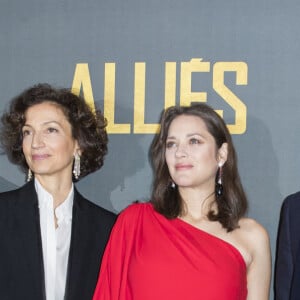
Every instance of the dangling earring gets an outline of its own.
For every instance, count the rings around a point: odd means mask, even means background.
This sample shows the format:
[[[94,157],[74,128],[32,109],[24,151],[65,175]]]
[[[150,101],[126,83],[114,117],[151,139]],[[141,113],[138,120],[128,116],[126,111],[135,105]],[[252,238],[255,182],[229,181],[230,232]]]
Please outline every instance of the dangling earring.
[[[74,156],[74,160],[73,173],[76,180],[79,178],[80,174],[80,157],[78,153],[77,152]]]
[[[31,181],[33,174],[32,176],[32,172],[30,168],[28,168],[27,179],[26,180],[27,182]]]
[[[170,178],[169,179],[168,184],[168,188],[175,189],[176,187],[176,185],[174,181]]]
[[[218,172],[216,185],[215,190],[216,196],[218,197],[222,196],[223,192],[222,177],[222,163],[219,163],[219,167]]]

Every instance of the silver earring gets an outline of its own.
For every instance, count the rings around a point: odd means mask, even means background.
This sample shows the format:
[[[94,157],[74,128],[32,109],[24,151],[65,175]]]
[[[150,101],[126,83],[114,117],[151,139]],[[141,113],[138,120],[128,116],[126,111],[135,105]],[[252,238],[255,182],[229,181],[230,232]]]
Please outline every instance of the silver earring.
[[[30,168],[28,170],[27,176],[27,180],[26,178],[27,182],[31,181],[33,174],[32,176],[32,172]]]
[[[171,187],[173,189],[175,189],[176,185],[172,180]]]
[[[75,179],[78,179],[80,175],[80,157],[77,152],[74,157],[73,176],[74,174]]]

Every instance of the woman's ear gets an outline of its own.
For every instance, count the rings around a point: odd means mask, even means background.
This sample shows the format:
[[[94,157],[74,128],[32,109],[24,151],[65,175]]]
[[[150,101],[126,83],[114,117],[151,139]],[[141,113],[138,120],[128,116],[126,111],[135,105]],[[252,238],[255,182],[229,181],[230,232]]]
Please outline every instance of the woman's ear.
[[[78,141],[76,139],[74,149],[74,157],[76,153],[77,154],[80,156],[81,156],[82,152],[79,145]]]
[[[228,151],[228,143],[223,143],[219,149],[218,150],[218,162],[219,166],[225,165],[223,164],[227,161]]]

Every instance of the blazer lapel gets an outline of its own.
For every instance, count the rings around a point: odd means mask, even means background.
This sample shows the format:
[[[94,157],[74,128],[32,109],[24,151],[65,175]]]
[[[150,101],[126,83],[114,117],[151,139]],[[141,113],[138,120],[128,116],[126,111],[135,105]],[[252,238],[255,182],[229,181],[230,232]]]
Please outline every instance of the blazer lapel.
[[[109,237],[110,230],[115,220],[112,214],[96,206],[81,196],[75,188],[74,190],[74,196],[72,222],[72,228],[68,267],[68,272],[66,285],[65,300],[88,300],[92,299],[98,278],[101,259],[105,246]]]
[[[88,215],[86,214],[86,210],[84,204],[84,198],[80,195],[76,189],[74,189],[74,198],[72,220],[72,228],[70,250],[69,254],[68,269],[66,286],[65,297],[66,300],[72,299],[80,299],[81,292],[84,287],[83,281],[89,281],[89,276],[88,272],[85,272],[87,256],[90,254],[86,252],[86,247],[91,243],[89,242],[91,234],[88,229],[89,225]],[[84,274],[84,278],[81,276]]]
[[[42,245],[40,228],[38,203],[37,196],[34,186],[34,180],[20,189],[20,200],[16,201],[16,232],[20,233],[20,237],[17,237],[19,246],[22,250],[22,254],[25,268],[29,268],[30,273],[25,274],[19,273],[23,276],[30,276],[32,282],[35,286],[36,292],[40,297],[40,299],[46,299],[45,294],[45,288],[44,271],[43,262]]]

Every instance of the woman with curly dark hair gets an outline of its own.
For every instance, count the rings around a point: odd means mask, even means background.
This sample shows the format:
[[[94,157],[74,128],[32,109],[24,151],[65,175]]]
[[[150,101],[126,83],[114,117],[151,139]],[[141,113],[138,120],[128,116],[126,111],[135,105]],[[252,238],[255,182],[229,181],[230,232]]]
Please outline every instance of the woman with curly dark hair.
[[[174,106],[167,109],[162,115],[160,124],[161,130],[154,138],[150,151],[154,177],[151,202],[133,204],[121,213],[113,229],[102,263],[94,300],[163,300],[167,299],[178,300],[186,299],[190,300],[207,299],[230,300],[268,300],[271,269],[270,251],[268,235],[264,228],[255,221],[245,217],[247,201],[238,173],[236,155],[230,134],[224,121],[212,108],[205,104],[197,104],[187,107]]]
[[[18,189],[0,194],[0,234],[1,238],[0,255],[0,298],[9,300],[28,299],[60,300],[65,299],[91,299],[93,294],[98,275],[100,261],[112,226],[115,220],[115,215],[87,200],[78,192],[73,183],[101,168],[107,149],[106,121],[99,110],[92,111],[83,98],[75,95],[68,89],[55,88],[47,84],[39,84],[27,89],[11,101],[8,111],[1,117],[2,125],[0,134],[2,147],[11,162],[19,166],[27,175],[27,184]]]

